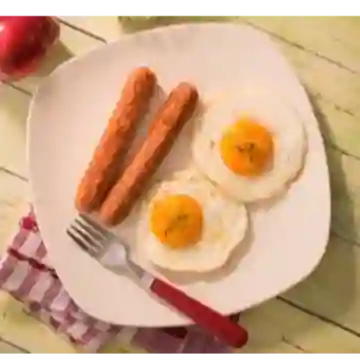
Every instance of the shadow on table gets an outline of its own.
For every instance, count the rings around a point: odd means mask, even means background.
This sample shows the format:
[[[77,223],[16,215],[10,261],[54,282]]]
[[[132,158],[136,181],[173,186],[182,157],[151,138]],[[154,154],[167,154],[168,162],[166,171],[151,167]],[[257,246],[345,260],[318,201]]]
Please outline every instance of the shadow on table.
[[[350,350],[345,348],[335,348],[341,346],[341,341],[331,343],[330,338],[321,342],[315,339],[321,334],[327,334],[323,327],[335,326],[332,323],[357,331],[360,323],[360,313],[356,307],[356,280],[355,257],[356,245],[339,237],[332,226],[330,240],[325,254],[314,272],[305,280],[282,295],[278,299],[309,314],[303,314],[289,309],[289,316],[295,315],[292,319],[286,319],[283,314],[273,314],[272,319],[276,322],[286,322],[286,325],[279,325],[283,339],[298,346],[304,351],[319,352],[340,352]],[[333,219],[341,210],[341,217],[346,218],[347,232],[348,236],[355,235],[351,238],[356,240],[356,230],[354,218],[354,206],[347,189],[344,171],[342,165],[342,153],[327,146],[326,149],[329,168],[332,194],[332,209]],[[328,128],[326,118],[317,105],[315,97],[309,94],[311,104],[320,126],[323,135],[329,135],[331,130]],[[335,196],[345,197],[348,201],[342,201],[341,209],[334,208]],[[256,314],[257,309],[253,309],[249,319],[251,325],[251,320]],[[262,307],[268,307],[267,303],[258,308],[260,312]],[[340,194],[336,195],[337,189],[341,189]],[[272,341],[280,342],[278,337]],[[327,348],[323,348],[325,342]]]
[[[45,77],[51,73],[57,67],[66,61],[70,59],[73,55],[69,50],[63,43],[59,41],[54,46],[49,52],[42,65],[35,75],[41,77]]]
[[[11,81],[15,84],[31,92],[36,89],[43,79],[44,79],[54,71],[57,67],[73,57],[73,55],[65,45],[61,42],[57,42],[49,51],[45,58],[43,60],[39,68],[33,73],[22,79]]]
[[[317,104],[316,97],[308,92],[309,99],[316,117],[318,121],[321,133],[325,141],[325,147],[329,171],[331,191],[332,209],[331,208],[332,222],[331,228],[332,232],[341,235],[337,226],[333,226],[337,223],[337,217],[340,216],[346,224],[346,234],[343,236],[348,239],[357,239],[358,235],[354,215],[354,209],[355,205],[353,201],[352,196],[347,187],[346,177],[342,162],[343,154],[331,142],[326,139],[336,138],[335,137],[326,119],[326,115],[321,112],[320,108]]]

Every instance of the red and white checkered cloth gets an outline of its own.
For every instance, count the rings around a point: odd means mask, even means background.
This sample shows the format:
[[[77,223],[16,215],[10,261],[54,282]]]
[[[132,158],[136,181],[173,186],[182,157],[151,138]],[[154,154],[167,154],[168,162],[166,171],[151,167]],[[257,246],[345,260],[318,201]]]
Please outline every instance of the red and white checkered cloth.
[[[170,328],[158,329],[122,327],[102,322],[84,313],[74,302],[64,288],[55,271],[47,259],[47,252],[40,236],[34,214],[30,214],[21,219],[18,233],[12,239],[0,264],[0,288],[8,292],[15,298],[24,303],[32,314],[50,326],[56,331],[65,334],[72,343],[81,347],[86,351],[91,352],[99,351],[104,345],[115,338],[153,353],[221,353],[230,352],[231,350],[195,326],[184,328]]]

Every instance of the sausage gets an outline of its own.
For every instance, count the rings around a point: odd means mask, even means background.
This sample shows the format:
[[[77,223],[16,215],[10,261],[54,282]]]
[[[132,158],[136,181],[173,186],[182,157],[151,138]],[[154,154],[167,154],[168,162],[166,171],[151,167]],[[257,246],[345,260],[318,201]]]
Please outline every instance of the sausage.
[[[115,225],[126,217],[129,213],[133,204],[140,195],[145,183],[152,175],[169,152],[176,137],[184,125],[193,115],[197,105],[198,97],[197,91],[194,87],[187,83],[180,83],[170,94],[155,116],[149,128],[148,134],[142,145],[130,164],[125,170],[119,180],[109,192],[105,200],[101,206],[99,214],[102,222],[109,226]]]
[[[122,91],[121,96],[114,110],[112,115],[88,166],[78,186],[75,201],[75,205],[78,211],[86,213],[91,212],[99,207],[105,198],[107,193],[116,180],[119,172],[122,161],[127,151],[133,137],[137,123],[145,113],[147,111],[150,99],[154,92],[157,80],[155,74],[149,69],[145,67],[141,67],[134,70],[127,79]]]

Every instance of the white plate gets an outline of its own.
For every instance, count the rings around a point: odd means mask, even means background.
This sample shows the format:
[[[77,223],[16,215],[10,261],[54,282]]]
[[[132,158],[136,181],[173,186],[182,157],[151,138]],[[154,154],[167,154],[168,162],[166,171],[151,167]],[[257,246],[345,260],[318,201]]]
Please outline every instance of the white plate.
[[[284,291],[306,277],[318,263],[324,252],[328,239],[330,219],[330,203],[328,173],[324,148],[318,126],[305,92],[292,70],[267,36],[249,27],[229,24],[205,24],[168,27],[126,36],[115,42],[101,47],[58,68],[43,84],[34,97],[29,118],[29,133],[28,152],[31,178],[40,228],[48,249],[50,258],[66,288],[77,303],[87,312],[97,318],[119,324],[142,326],[169,326],[189,323],[187,319],[149,296],[125,276],[117,276],[104,269],[72,243],[64,232],[75,213],[73,202],[76,185],[104,128],[128,72],[137,65],[146,64],[154,69],[163,88],[167,91],[181,80],[189,80],[197,86],[202,97],[229,87],[237,86],[250,80],[256,86],[273,86],[273,96],[284,94],[299,111],[305,123],[309,140],[309,150],[305,168],[300,178],[283,199],[271,208],[264,217],[255,215],[251,244],[242,249],[242,256],[234,265],[232,271],[225,271],[221,276],[178,285],[193,296],[226,314],[238,312],[260,303]]]

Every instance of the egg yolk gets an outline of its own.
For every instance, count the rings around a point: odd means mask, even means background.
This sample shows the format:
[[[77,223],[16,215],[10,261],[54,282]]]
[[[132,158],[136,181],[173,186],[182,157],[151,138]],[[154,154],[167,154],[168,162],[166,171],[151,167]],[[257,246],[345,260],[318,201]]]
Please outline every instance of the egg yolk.
[[[245,118],[238,121],[227,129],[221,139],[219,144],[221,157],[226,166],[235,174],[249,177],[261,175],[265,171],[273,157],[274,147],[272,136],[266,128],[252,119]]]
[[[154,202],[150,219],[150,228],[153,234],[164,244],[173,248],[179,248],[188,246],[194,244],[200,240],[203,223],[203,217],[202,210],[199,203],[191,197],[186,195],[172,195]]]

